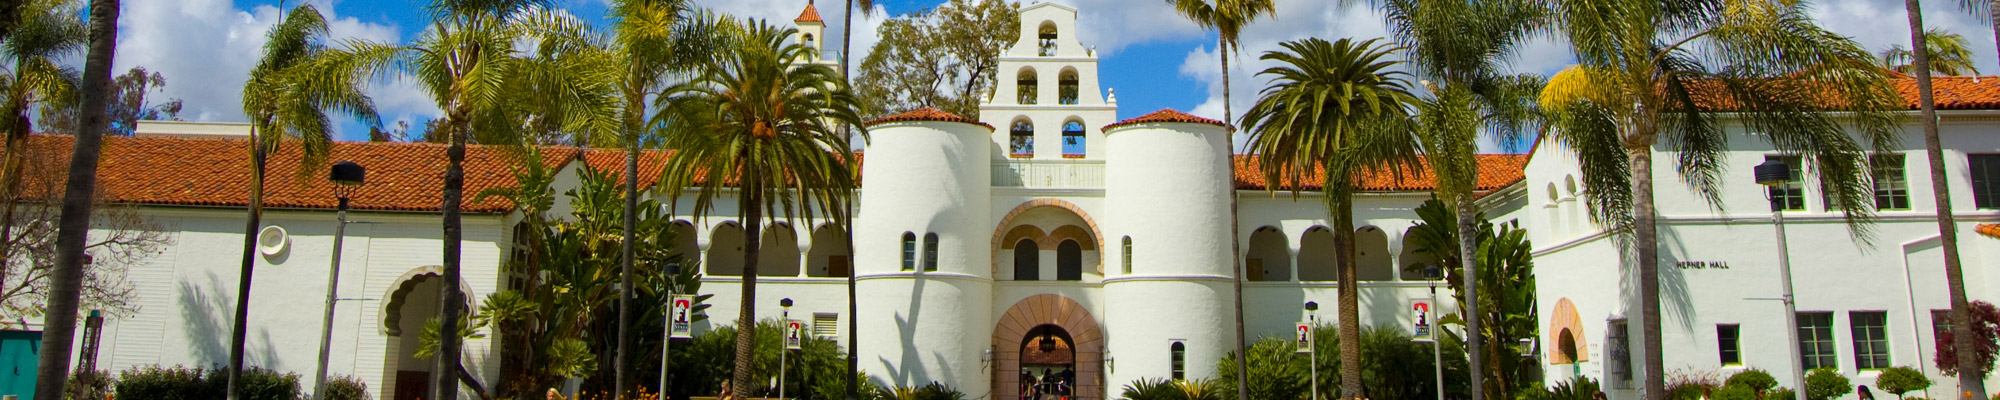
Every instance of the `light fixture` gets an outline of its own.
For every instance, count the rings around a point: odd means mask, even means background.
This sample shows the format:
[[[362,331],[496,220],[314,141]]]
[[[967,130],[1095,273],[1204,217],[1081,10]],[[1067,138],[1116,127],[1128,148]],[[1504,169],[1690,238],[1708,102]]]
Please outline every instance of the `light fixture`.
[[[1431,280],[1436,280],[1440,279],[1441,272],[1441,268],[1435,264],[1434,264],[1424,266],[1423,273],[1426,279]]]
[[[1316,311],[1318,308],[1318,304],[1314,301],[1309,301],[1304,304],[1305,310],[1309,311]]]
[[[1039,346],[1040,351],[1045,352],[1050,352],[1055,350],[1055,345],[1053,336],[1051,331],[1044,330],[1042,338],[1040,339]]]

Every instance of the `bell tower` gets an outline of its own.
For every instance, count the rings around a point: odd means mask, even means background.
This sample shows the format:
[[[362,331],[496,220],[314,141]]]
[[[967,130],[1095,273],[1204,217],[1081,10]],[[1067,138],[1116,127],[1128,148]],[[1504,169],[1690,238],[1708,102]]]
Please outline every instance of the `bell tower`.
[[[808,4],[794,22],[798,32],[794,39],[806,46],[812,48],[815,59],[810,61],[816,63],[823,63],[828,61],[822,45],[824,38],[825,25],[816,8],[813,1],[809,0]],[[831,60],[835,63],[839,60]]]
[[[981,107],[980,120],[996,128],[993,136],[1000,159],[1050,160],[1075,159],[1103,160],[1105,153],[1102,126],[1115,122],[1116,111],[1115,96],[1109,102],[1099,88],[1096,53],[1076,40],[1078,10],[1059,4],[1045,2],[1026,6],[1020,12],[1020,32],[1017,42],[999,55],[994,94]]]

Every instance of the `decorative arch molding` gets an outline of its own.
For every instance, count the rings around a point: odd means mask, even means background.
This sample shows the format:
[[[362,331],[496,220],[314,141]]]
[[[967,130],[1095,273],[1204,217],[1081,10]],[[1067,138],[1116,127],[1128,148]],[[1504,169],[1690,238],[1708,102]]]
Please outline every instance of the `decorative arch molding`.
[[[410,292],[424,279],[442,276],[443,266],[432,265],[414,268],[406,272],[395,280],[388,286],[389,291],[378,313],[382,317],[378,322],[379,331],[384,335],[394,337],[400,336],[402,330],[400,326],[402,303]],[[461,294],[467,303],[462,306],[468,312],[471,308],[472,296],[463,290],[469,286],[461,277],[460,282]]]
[[[1003,243],[1008,248],[1012,248],[1012,243],[1020,239],[1003,240],[1008,232],[1008,227],[1013,225],[1016,218],[1030,210],[1042,207],[1054,207],[1066,210],[1081,219],[1088,228],[1091,248],[1095,248],[1094,243],[1101,243],[1102,234],[1098,224],[1080,207],[1072,203],[1058,199],[1043,198],[1028,201],[1019,205],[1006,214],[996,225],[991,248],[996,249],[993,253],[992,267],[995,274],[999,273],[998,257],[999,253],[998,249],[1002,249]],[[1099,257],[1095,270],[1098,275],[1103,275],[1102,261],[1104,257]],[[1047,246],[1053,250],[1055,242],[1048,242]],[[1043,242],[1038,239],[1038,244]],[[1058,228],[1058,232],[1063,230]]]
[[[1074,343],[1074,361],[1077,383],[1072,400],[1096,400],[1103,392],[1103,352],[1105,340],[1104,331],[1087,308],[1071,299],[1057,294],[1039,294],[1020,300],[1000,315],[992,337],[995,365],[992,391],[994,399],[1020,399],[1019,378],[1021,355],[1020,350],[1028,333],[1038,326],[1053,325],[1066,331]]]
[[[1013,249],[1023,239],[1027,239],[1034,242],[1038,245],[1042,245],[1046,240],[1047,234],[1037,227],[1032,225],[1021,225],[1007,231],[999,240],[999,248],[1003,250]]]
[[[1549,330],[1551,338],[1555,338],[1555,343],[1546,346],[1550,364],[1557,365],[1589,361],[1587,338],[1577,311],[1572,301],[1565,297],[1558,300],[1551,316]],[[1574,358],[1562,351],[1564,337],[1573,342],[1571,348],[1575,350]]]
[[[1053,230],[1046,239],[1045,247],[1054,248],[1065,240],[1073,240],[1077,241],[1083,251],[1093,251],[1097,250],[1096,242],[1092,234],[1083,230],[1082,228],[1072,225],[1064,225]]]

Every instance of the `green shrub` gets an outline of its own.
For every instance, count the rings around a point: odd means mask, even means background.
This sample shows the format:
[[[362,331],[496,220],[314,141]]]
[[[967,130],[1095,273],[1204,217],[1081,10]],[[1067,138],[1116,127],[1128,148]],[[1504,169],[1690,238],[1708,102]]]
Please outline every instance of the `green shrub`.
[[[1724,387],[1741,387],[1749,389],[1753,394],[1763,394],[1777,386],[1777,382],[1774,377],[1767,372],[1760,369],[1750,368],[1730,376],[1725,382]]]
[[[69,381],[66,386],[66,398],[73,400],[89,400],[102,399],[107,394],[111,393],[111,385],[114,378],[106,371],[77,371],[69,376]]]
[[[339,375],[329,375],[325,384],[325,400],[373,400],[365,382],[351,376]]]
[[[1291,399],[1308,398],[1311,387],[1309,354],[1296,353],[1296,346],[1291,340],[1274,337],[1266,337],[1253,343],[1248,352],[1248,393],[1254,399]],[[1235,393],[1236,352],[1231,351],[1218,362],[1218,371],[1233,371],[1229,373],[1219,374],[1217,381],[1224,392]],[[1336,386],[1322,380],[1322,390],[1327,386]],[[1338,358],[1325,355],[1320,355],[1324,358]]]
[[[1599,383],[1586,377],[1578,377],[1573,380],[1559,383],[1552,389],[1544,389],[1538,386],[1523,389],[1520,397],[1530,400],[1591,400],[1594,394],[1600,391]]]
[[[1161,378],[1143,378],[1126,385],[1121,396],[1129,400],[1223,400],[1234,396],[1229,392],[1216,380],[1202,379],[1183,381],[1177,381]]]
[[[1746,386],[1724,386],[1723,388],[1715,390],[1711,393],[1711,399],[1716,400],[1758,400],[1757,395],[1755,391]],[[1788,398],[1769,397],[1774,400],[1784,400]]]
[[[258,368],[244,369],[239,386],[239,399],[250,400],[293,400],[301,398],[301,390],[299,382],[299,375],[292,373],[279,373],[274,371]],[[228,379],[226,369],[211,370],[209,380],[221,382],[226,387]]]
[[[911,387],[881,388],[877,390],[877,396],[879,400],[961,400],[965,397],[963,393],[947,385],[935,381],[923,386]]]
[[[1670,372],[1667,376],[1667,400],[1708,400],[1710,393],[1722,386],[1719,379],[1719,371],[1694,371],[1678,370]]]
[[[1875,381],[1877,389],[1902,397],[1903,393],[1925,390],[1934,383],[1921,372],[1909,367],[1894,367],[1882,371]]]
[[[1854,389],[1849,379],[1835,370],[1828,368],[1814,369],[1806,377],[1806,394],[1808,400],[1828,400],[1851,393]]]
[[[201,368],[144,366],[122,372],[113,386],[115,397],[120,399],[177,400],[206,400],[223,398],[227,388],[227,370],[222,368],[208,369]],[[255,367],[243,370],[239,398],[245,400],[295,400],[300,398],[299,375],[279,372]]]

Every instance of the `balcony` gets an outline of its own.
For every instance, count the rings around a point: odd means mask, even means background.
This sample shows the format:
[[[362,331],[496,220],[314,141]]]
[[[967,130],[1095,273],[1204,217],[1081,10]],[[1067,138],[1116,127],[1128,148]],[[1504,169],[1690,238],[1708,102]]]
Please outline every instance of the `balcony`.
[[[1084,188],[1095,189],[1103,187],[1104,177],[1104,163],[1099,160],[1011,160],[995,163],[992,168],[992,185],[996,187],[1056,188]]]

